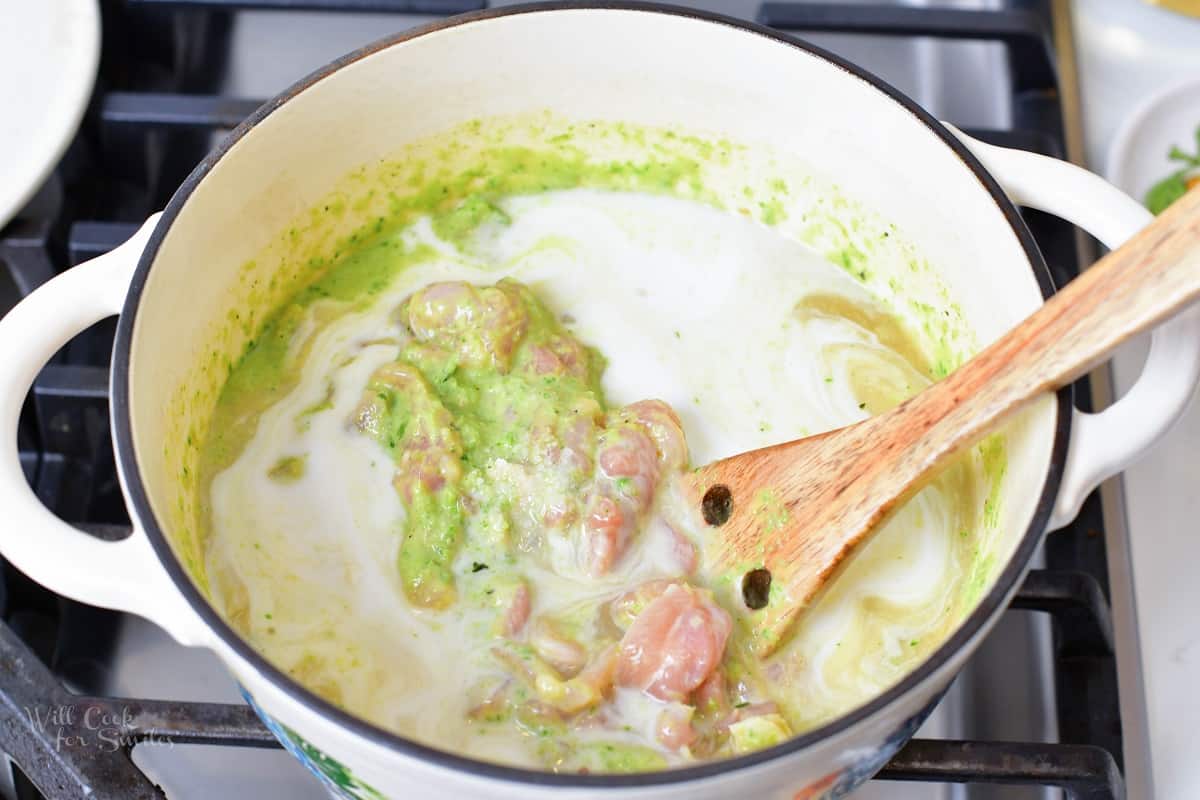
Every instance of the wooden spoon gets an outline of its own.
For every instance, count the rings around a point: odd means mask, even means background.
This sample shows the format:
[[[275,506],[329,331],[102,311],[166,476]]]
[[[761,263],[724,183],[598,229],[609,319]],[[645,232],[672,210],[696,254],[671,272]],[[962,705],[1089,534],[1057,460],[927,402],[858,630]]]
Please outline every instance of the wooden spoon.
[[[794,621],[846,558],[887,515],[915,493],[957,451],[978,441],[1006,418],[1042,394],[1068,384],[1105,359],[1122,342],[1170,316],[1200,296],[1200,191],[1191,191],[1118,250],[1113,251],[1065,287],[1027,319],[941,381],[888,412],[848,427],[734,456],[700,467],[685,478],[686,491],[700,506],[706,523],[713,527],[706,553],[719,574],[733,577],[748,607],[744,617],[752,632],[751,646],[761,657],[771,654]]]

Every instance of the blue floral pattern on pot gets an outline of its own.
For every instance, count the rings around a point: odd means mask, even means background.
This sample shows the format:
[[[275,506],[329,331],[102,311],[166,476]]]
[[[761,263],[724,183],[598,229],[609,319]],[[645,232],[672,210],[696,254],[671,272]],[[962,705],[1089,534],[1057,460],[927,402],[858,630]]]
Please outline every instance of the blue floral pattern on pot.
[[[908,719],[887,738],[883,744],[868,756],[840,770],[833,772],[795,792],[792,800],[842,800],[877,773],[914,734],[944,695],[944,690],[934,697],[929,704]],[[385,796],[360,780],[345,766],[310,743],[290,728],[274,719],[261,709],[246,690],[239,686],[242,696],[286,749],[302,763],[337,797],[347,800],[388,800]]]
[[[277,721],[263,711],[243,687],[239,687],[243,697],[285,749],[302,763],[337,797],[347,800],[386,800],[385,796],[356,777],[349,768],[311,744],[289,727]]]

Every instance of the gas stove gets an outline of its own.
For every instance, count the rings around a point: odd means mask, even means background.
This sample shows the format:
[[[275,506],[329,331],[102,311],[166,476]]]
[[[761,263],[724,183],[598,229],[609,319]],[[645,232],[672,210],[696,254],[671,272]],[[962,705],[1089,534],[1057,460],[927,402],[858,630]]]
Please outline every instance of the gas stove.
[[[145,216],[160,207],[209,148],[261,102],[313,68],[376,38],[439,16],[484,7],[480,0],[114,0],[102,3],[104,30],[100,77],[82,128],[51,178],[17,218],[0,231],[0,313],[53,274],[112,248],[129,236]],[[1111,483],[1087,501],[1076,523],[1050,535],[1010,610],[952,687],[929,721],[873,782],[854,796],[862,800],[1017,800],[1063,796],[1092,800],[1148,796],[1145,717],[1130,584],[1120,485]],[[0,747],[12,766],[0,778],[0,795],[9,798],[226,798],[324,798],[323,787],[282,750],[241,699],[237,687],[211,653],[182,647],[149,622],[58,598],[5,565],[0,586]],[[1061,4],[1043,0],[875,5],[716,1],[692,4],[752,20],[810,39],[881,75],[940,117],[987,141],[1063,157],[1079,155],[1070,32]],[[22,465],[37,493],[59,516],[98,537],[126,536],[128,525],[113,466],[107,419],[107,368],[114,326],[110,319],[76,338],[44,369],[29,397],[18,435]],[[1072,226],[1031,211],[1025,216],[1058,283],[1066,282],[1092,254]],[[1076,403],[1085,410],[1110,392],[1105,372],[1077,384]]]

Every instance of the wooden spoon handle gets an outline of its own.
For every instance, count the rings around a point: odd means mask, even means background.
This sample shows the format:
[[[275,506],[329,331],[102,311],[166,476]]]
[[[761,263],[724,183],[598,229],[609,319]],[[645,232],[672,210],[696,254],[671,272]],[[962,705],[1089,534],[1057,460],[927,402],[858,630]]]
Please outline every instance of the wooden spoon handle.
[[[1103,258],[1051,298],[1045,305],[954,373],[894,411],[906,417],[914,450],[902,480],[920,481],[951,453],[977,440],[1003,418],[1041,394],[1068,384],[1108,357],[1121,343],[1172,315],[1200,297],[1200,190],[1184,196],[1122,247]]]
[[[1002,419],[1044,393],[1067,384],[1108,356],[1119,344],[1200,297],[1200,190],[1183,197],[1121,248],[1107,255],[1018,325],[948,377],[888,412],[851,426],[726,458],[692,471],[685,484],[700,499],[705,520],[719,532],[713,555],[714,568],[742,581],[743,591],[751,573],[767,573],[761,602],[746,601],[751,648],[763,656],[776,648],[800,609],[808,605],[854,547],[958,451],[992,431]],[[777,582],[782,591],[766,593]]]
[[[1098,262],[1021,323],[945,379],[888,412],[852,426],[713,462],[688,475],[690,490],[707,503],[713,491],[725,491],[724,520],[706,517],[719,533],[713,553],[717,568],[740,577],[748,567],[764,567],[784,590],[748,618],[754,651],[765,656],[777,646],[797,613],[811,601],[848,554],[898,505],[913,494],[955,453],[990,432],[1004,418],[1043,393],[1065,385],[1102,360],[1121,343],[1181,309],[1200,296],[1200,191],[1192,191],[1119,249]],[[779,506],[781,523],[767,527],[751,498],[763,491]]]

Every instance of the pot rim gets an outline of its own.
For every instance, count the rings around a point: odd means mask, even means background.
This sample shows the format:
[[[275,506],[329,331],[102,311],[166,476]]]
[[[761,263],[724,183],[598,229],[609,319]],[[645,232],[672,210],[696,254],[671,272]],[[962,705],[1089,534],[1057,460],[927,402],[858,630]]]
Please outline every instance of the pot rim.
[[[1002,610],[1025,571],[1047,525],[1059,487],[1070,431],[1074,394],[1069,386],[1056,392],[1056,421],[1050,464],[1031,522],[994,585],[952,635],[910,673],[871,700],[824,724],[777,745],[745,755],[656,772],[584,775],[555,773],[476,760],[412,740],[360,718],[322,698],[278,669],[230,627],[203,595],[178,560],[153,513],[141,476],[134,446],[130,408],[130,355],[140,299],[162,240],[194,190],[221,158],[262,120],[304,90],[346,66],[395,45],[442,30],[503,17],[571,10],[604,10],[662,14],[722,25],[786,45],[826,61],[867,83],[918,119],[966,165],[1001,211],[1019,241],[1044,299],[1051,297],[1055,287],[1039,248],[1015,207],[992,176],[957,138],[911,99],[875,75],[819,47],[767,27],[720,14],[656,2],[592,0],[556,0],[479,11],[450,17],[394,34],[338,58],[300,80],[258,108],[197,165],[170,199],[137,264],[116,329],[112,368],[112,422],[117,462],[135,515],[165,571],[196,614],[225,646],[292,700],[343,729],[378,746],[440,767],[480,777],[533,786],[634,788],[675,785],[747,769],[789,756],[844,732],[885,710],[933,676]]]

